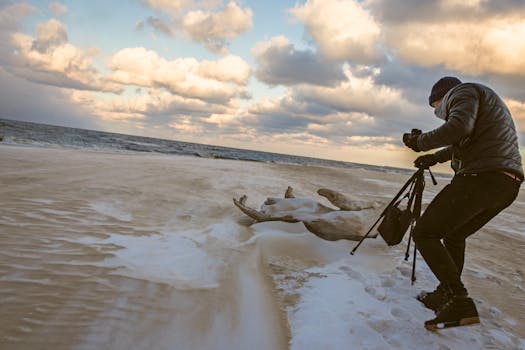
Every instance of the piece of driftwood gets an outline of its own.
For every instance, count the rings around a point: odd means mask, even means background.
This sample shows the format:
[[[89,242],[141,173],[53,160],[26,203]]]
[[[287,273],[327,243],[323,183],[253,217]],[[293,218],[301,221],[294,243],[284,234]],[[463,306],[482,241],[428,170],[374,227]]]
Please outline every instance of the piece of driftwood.
[[[335,209],[324,205],[312,199],[296,198],[291,187],[287,187],[284,198],[269,198],[265,201],[260,210],[253,209],[246,204],[248,196],[244,195],[238,199],[233,199],[234,204],[244,213],[258,222],[275,221],[280,221],[293,223],[302,222],[309,231],[323,239],[331,241],[335,241],[343,239],[356,241],[362,238],[375,218],[379,215],[378,209],[382,203],[365,201],[351,198],[331,189],[319,189],[317,193],[326,198],[331,204],[340,209]],[[373,233],[367,237],[375,238],[378,233]]]

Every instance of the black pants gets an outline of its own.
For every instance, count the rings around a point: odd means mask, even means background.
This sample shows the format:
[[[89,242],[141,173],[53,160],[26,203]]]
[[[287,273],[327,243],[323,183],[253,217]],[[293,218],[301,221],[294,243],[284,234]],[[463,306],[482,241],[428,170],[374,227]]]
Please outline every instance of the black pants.
[[[521,184],[505,174],[497,172],[480,173],[476,176],[455,176],[452,180],[432,201],[418,221],[413,233],[413,237],[417,248],[429,267],[441,283],[462,288],[461,277],[464,263],[465,247],[466,238],[477,231],[516,199]]]

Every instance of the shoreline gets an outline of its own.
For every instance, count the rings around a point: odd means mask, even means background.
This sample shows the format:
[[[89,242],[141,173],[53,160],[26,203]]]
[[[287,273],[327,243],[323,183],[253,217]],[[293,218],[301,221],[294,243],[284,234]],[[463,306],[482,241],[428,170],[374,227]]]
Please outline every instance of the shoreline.
[[[7,130],[7,139],[15,137],[22,137],[23,141],[17,145],[25,146],[48,147],[52,148],[57,147],[76,149],[97,149],[100,145],[104,149],[119,151],[119,147],[123,147],[121,151],[128,152],[174,154],[188,155],[206,158],[239,160],[285,164],[298,164],[317,165],[341,168],[362,168],[380,171],[410,174],[413,168],[384,165],[376,165],[347,161],[288,154],[237,148],[224,146],[202,144],[190,142],[116,133],[101,131],[19,121],[0,118],[0,127],[2,122],[14,130]],[[442,166],[437,176],[446,177],[451,175],[450,169]],[[34,130],[18,130],[17,123],[30,126]],[[173,144],[188,150],[181,152],[180,147],[172,148]],[[54,139],[55,143],[48,143],[49,139]],[[83,141],[75,145],[77,138]],[[112,139],[109,143],[104,138]],[[70,136],[64,138],[64,134]],[[44,127],[47,131],[41,130]]]

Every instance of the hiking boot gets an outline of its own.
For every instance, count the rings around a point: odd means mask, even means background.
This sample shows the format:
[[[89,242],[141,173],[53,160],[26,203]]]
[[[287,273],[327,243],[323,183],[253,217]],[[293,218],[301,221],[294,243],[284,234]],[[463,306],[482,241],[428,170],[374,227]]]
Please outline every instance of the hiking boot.
[[[436,312],[450,300],[451,296],[450,290],[443,285],[444,284],[439,284],[437,288],[432,292],[426,292],[424,291],[419,294],[416,298],[428,308]]]
[[[475,304],[471,298],[461,295],[463,296],[455,296],[438,311],[436,318],[425,322],[425,328],[428,330],[436,330],[445,328],[463,326],[468,325],[479,324],[480,322],[479,316]]]

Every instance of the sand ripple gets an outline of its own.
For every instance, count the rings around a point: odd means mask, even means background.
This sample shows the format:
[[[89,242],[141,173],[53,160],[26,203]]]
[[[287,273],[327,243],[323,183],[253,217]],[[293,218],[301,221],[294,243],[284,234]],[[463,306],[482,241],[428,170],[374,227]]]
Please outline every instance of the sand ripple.
[[[255,247],[232,248],[244,234],[244,227],[226,220],[236,212],[229,200],[230,194],[207,195],[206,190],[213,187],[209,180],[221,181],[230,169],[226,168],[199,177],[193,169],[195,158],[183,158],[178,164],[171,158],[155,158],[55,150],[3,148],[0,152],[2,166],[0,170],[0,307],[0,348],[5,349],[184,349],[247,348],[254,344],[256,349],[285,348],[286,335],[277,311],[270,294],[270,284],[265,279]],[[257,324],[252,323],[249,312],[258,313]]]

